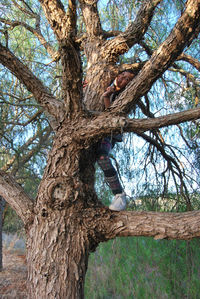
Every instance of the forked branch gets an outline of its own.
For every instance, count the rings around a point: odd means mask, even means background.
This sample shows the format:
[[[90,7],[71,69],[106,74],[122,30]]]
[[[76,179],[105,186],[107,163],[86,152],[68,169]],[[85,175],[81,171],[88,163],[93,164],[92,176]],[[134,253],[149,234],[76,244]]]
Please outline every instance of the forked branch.
[[[102,55],[103,57],[103,52],[108,53],[117,57],[122,54],[123,54],[129,50],[134,44],[138,43],[142,39],[148,28],[150,23],[153,16],[154,11],[157,6],[162,0],[147,0],[142,2],[140,9],[134,21],[128,27],[125,31],[125,32],[120,34],[114,38],[106,42],[104,47],[102,50]]]
[[[80,130],[75,134],[74,138],[80,141],[83,140],[90,142],[91,139],[97,138],[100,136],[104,136],[108,135],[112,133],[118,133],[122,131],[125,132],[131,132],[140,133],[145,132],[151,130],[169,126],[174,125],[188,121],[195,120],[200,118],[200,108],[196,108],[188,110],[181,112],[175,113],[164,116],[154,118],[136,119],[130,119],[126,117],[117,115],[107,111],[94,118],[93,120],[89,120],[85,119],[80,122]]]
[[[141,96],[145,95],[150,89],[153,84],[173,63],[182,52],[187,45],[189,39],[194,33],[199,22],[200,14],[200,6],[198,0],[188,0],[186,4],[186,8],[184,12],[176,24],[168,37],[152,55],[148,62],[144,66],[140,72],[130,84],[129,88],[126,89],[113,104],[112,107],[114,112],[119,111],[120,106],[120,112],[124,112],[126,113],[130,111]]]
[[[64,111],[62,102],[57,100],[44,85],[41,80],[38,79],[25,64],[22,63],[9,49],[5,47],[0,43],[0,62],[12,72],[26,87],[28,91],[30,91],[38,102],[42,105],[47,112],[55,118],[58,122],[62,120]]]

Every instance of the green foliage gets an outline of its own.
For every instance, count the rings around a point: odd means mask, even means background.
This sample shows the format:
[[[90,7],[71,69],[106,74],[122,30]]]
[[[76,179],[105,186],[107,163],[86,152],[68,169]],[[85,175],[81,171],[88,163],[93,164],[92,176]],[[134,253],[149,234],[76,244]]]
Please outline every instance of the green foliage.
[[[199,287],[200,264],[200,239],[194,239],[190,241],[164,240],[154,240],[153,238],[139,237],[127,237],[125,238],[119,238],[100,244],[95,253],[91,253],[90,257],[85,286],[85,297],[97,299],[113,299],[117,298],[122,299],[132,299],[161,298],[165,299],[188,298],[199,298],[200,286]],[[183,199],[177,199],[175,194],[168,194],[168,198],[159,198],[156,193],[152,193],[151,197],[145,196],[138,199],[134,208],[138,210],[173,211],[185,211],[186,207]],[[194,209],[199,209],[200,195],[197,193],[190,197]],[[131,203],[130,204],[128,210],[132,210]]]
[[[1,150],[4,146],[5,151],[0,150],[1,160],[6,156],[10,159],[15,155],[20,165],[24,155],[28,155],[28,150],[35,151],[34,155],[23,167],[20,183],[23,183],[21,179],[27,171],[27,166],[34,177],[40,177],[46,161],[44,157],[51,143],[40,144],[40,149],[35,146],[42,139],[38,136],[26,150],[22,152],[21,145],[37,134],[42,133],[48,123],[44,113],[30,123],[26,125],[38,111],[40,107],[35,101],[33,97],[15,77],[1,66],[0,71],[0,140]],[[140,146],[142,137],[138,142],[138,137],[130,133],[132,141],[129,146],[125,146],[117,158],[121,165],[120,171],[123,180],[133,183],[128,187],[130,195],[140,195],[148,192],[151,185],[157,185],[157,190],[164,193],[168,186],[165,181],[175,185],[173,191],[180,188],[180,181],[176,174],[172,179],[172,174],[167,175],[173,168],[162,156],[156,148],[147,144]],[[13,26],[1,21],[0,32],[4,46],[6,42],[6,31],[8,35],[8,46],[19,59],[30,68],[33,73],[40,78],[56,97],[61,98],[61,78],[62,74],[60,62],[53,62],[50,52],[44,47],[45,43],[39,41],[37,37],[23,25]],[[176,61],[177,70],[167,70],[162,78],[155,83],[148,95],[149,102],[147,106],[153,115],[157,116],[194,107],[196,97],[198,72],[186,62]],[[17,3],[23,8],[23,10],[18,9],[10,0],[3,0],[0,9],[0,15],[3,19],[25,23],[33,28],[40,26],[41,33],[55,55],[58,44],[46,19],[39,3],[32,0]],[[156,49],[163,40],[167,37],[180,15],[184,7],[184,1],[178,0],[164,0],[158,6],[143,41],[148,47],[150,52]],[[141,0],[118,0],[105,2],[100,0],[98,4],[102,26],[104,30],[125,30],[130,23],[134,20],[141,5]],[[168,147],[166,151],[179,162],[185,161],[183,154],[184,148],[176,150],[180,145],[180,133],[167,128],[161,131],[164,141],[173,145],[173,153]],[[135,44],[129,52],[119,58],[119,63],[127,63],[140,62],[149,58],[149,54],[141,44]],[[200,47],[198,41],[194,41],[186,51],[194,57],[199,59]],[[191,136],[196,137],[198,133],[194,126],[183,126],[183,136],[187,135],[187,140]],[[85,31],[82,14],[78,8],[78,27],[79,35]],[[137,108],[133,117],[141,118],[146,117],[141,110]],[[192,176],[193,172],[184,174],[185,178],[190,176],[189,183],[197,178]],[[86,68],[86,57],[82,51],[83,68]],[[157,141],[158,136],[147,133]],[[191,158],[191,152],[187,152],[187,159]],[[38,14],[37,23],[34,14]],[[62,2],[67,7],[67,0]],[[174,173],[178,173],[176,168],[174,166]],[[191,183],[188,189],[194,188]],[[147,99],[141,99],[144,103]],[[198,167],[194,162],[193,166]],[[185,169],[190,170],[186,165]],[[24,8],[28,13],[24,13]]]
[[[3,227],[3,231],[7,233],[14,233],[22,231],[23,226],[23,222],[22,221],[18,216],[15,211],[8,206],[7,206],[5,211]]]
[[[151,238],[119,238],[100,245],[97,251],[91,255],[86,279],[85,292],[85,298],[102,299],[121,298],[136,298],[140,299],[153,298],[199,298],[200,287],[199,282],[200,269],[199,265],[200,255],[200,240],[196,239],[191,241],[174,241],[158,240],[156,241]]]

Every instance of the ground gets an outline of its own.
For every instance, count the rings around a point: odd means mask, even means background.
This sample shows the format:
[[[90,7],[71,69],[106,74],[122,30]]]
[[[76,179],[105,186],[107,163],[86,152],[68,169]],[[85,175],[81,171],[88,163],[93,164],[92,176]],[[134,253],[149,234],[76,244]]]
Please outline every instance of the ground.
[[[26,280],[27,272],[25,258],[25,254],[20,251],[15,250],[15,251],[7,249],[3,249],[3,270],[0,274],[0,298],[3,299],[23,299],[27,298],[26,291]]]

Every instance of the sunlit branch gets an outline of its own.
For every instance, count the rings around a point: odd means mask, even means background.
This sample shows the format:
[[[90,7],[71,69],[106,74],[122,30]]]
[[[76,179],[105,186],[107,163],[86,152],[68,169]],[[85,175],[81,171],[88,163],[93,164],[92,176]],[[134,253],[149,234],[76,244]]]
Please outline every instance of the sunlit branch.
[[[198,88],[199,88],[199,85],[197,81],[197,77],[196,79],[195,76],[181,68],[180,68],[176,65],[177,68],[169,68],[169,71],[176,72],[178,72],[184,76],[187,80],[191,81],[194,85],[195,86]]]
[[[141,3],[141,6],[135,19],[133,23],[130,24],[126,30],[122,35],[127,41],[128,46],[131,47],[134,45],[132,44],[136,42],[136,35],[137,37],[139,42],[144,35],[147,30],[150,23],[152,19],[155,8],[163,1],[161,0],[146,0]],[[140,35],[138,35],[138,28],[140,31]]]
[[[68,10],[66,14],[63,4],[60,0],[50,0],[52,1],[39,0],[45,13],[46,17],[52,28],[58,40],[63,42],[68,38],[75,38],[76,34],[76,1],[74,0],[70,0],[68,6]]]
[[[15,7],[17,7],[19,10],[28,15],[28,16],[33,18],[37,16],[36,15],[30,7],[25,1],[20,1],[23,2],[28,9],[28,10],[20,5],[14,0],[11,0]]]
[[[96,0],[92,1],[88,0],[79,0],[81,6],[82,14],[83,12],[84,21],[86,28],[87,33],[89,37],[91,37],[103,35],[103,33],[104,33],[102,29],[100,20],[97,7],[97,2]]]

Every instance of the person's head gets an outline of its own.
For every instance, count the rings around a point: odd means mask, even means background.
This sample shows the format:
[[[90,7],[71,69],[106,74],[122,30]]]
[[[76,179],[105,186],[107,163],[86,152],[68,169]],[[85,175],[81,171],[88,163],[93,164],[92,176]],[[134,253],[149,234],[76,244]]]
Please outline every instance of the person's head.
[[[115,86],[121,90],[121,89],[125,88],[128,83],[134,78],[135,74],[132,69],[128,69],[118,74],[119,75],[115,78],[114,82]]]

